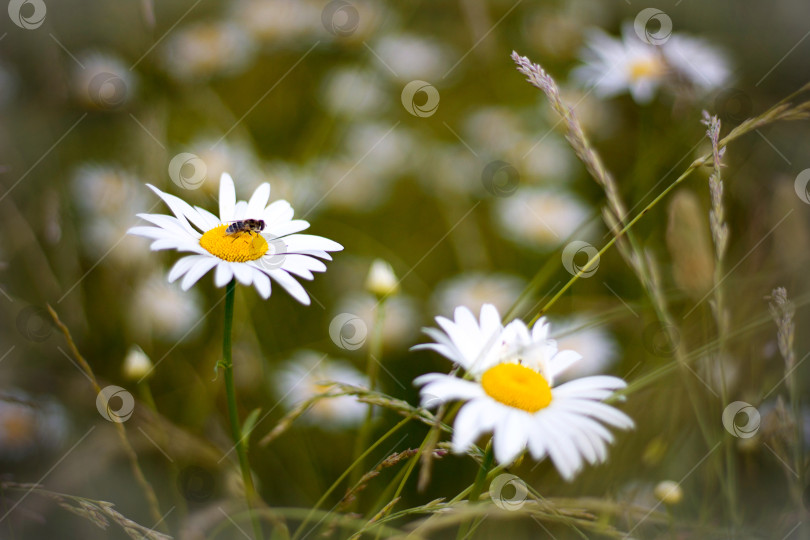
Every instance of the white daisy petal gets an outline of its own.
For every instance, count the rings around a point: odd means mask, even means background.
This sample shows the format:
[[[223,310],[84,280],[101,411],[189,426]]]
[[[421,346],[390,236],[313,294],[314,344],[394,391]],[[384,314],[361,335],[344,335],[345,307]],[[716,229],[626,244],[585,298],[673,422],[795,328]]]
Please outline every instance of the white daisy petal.
[[[254,272],[253,268],[245,264],[241,263],[230,263],[230,269],[233,274],[237,280],[242,284],[246,286],[251,286]],[[259,272],[257,269],[255,272]]]
[[[452,443],[453,451],[457,453],[463,453],[477,440],[480,435],[492,427],[485,422],[488,404],[485,400],[472,400],[466,404],[460,409],[455,421]]]
[[[310,305],[310,299],[303,286],[285,271],[280,269],[274,269],[267,272],[270,276],[272,278],[276,281],[294,298],[305,305]]]
[[[258,292],[262,298],[266,299],[270,297],[271,293],[271,282],[269,277],[263,272],[258,271],[254,273],[253,279],[253,283]]]
[[[198,256],[192,255],[190,256],[185,256],[178,260],[170,271],[167,278],[170,283],[175,281],[189,270],[193,266],[196,261]]]
[[[301,234],[294,234],[283,238],[284,242],[287,246],[288,253],[300,253],[306,250],[315,250],[328,252],[333,251],[340,251],[344,248],[338,243],[323,237],[313,235]]]
[[[525,447],[527,442],[527,426],[528,422],[526,413],[519,410],[513,410],[506,414],[495,430],[493,438],[493,443],[494,455],[498,462],[505,465],[509,465],[518,457]]]
[[[193,235],[198,233],[189,224],[189,220],[201,230],[204,226],[204,221],[190,205],[178,197],[167,193],[163,192],[154,186],[146,184],[151,189],[168,205],[179,221],[188,232]]]
[[[306,230],[310,225],[306,220],[291,220],[274,226],[269,230],[267,232],[277,237],[282,237]]]
[[[181,283],[181,289],[188,290],[193,285],[205,274],[215,266],[217,265],[217,260],[209,257],[200,257],[194,261],[194,265],[187,271]]]
[[[270,194],[270,184],[266,183],[262,183],[254,192],[248,203],[247,214],[248,216],[261,216],[268,202]],[[252,219],[259,219],[258,217]]]
[[[223,173],[220,179],[219,208],[220,219],[223,223],[235,220],[234,219],[234,212],[236,201],[235,190],[232,177],[227,173]]]
[[[226,285],[234,277],[229,264],[227,261],[219,261],[213,260],[216,264],[215,281],[215,285],[218,287],[222,287]]]
[[[466,381],[453,376],[436,374],[428,374],[439,376],[430,378],[426,375],[415,379],[415,384],[425,384],[420,392],[425,403],[432,398],[437,398],[443,402],[458,400],[466,400],[484,396],[485,394],[480,385],[471,381]]]
[[[262,213],[261,217],[265,222],[268,229],[273,229],[281,224],[292,220],[294,212],[290,204],[285,200],[277,200],[266,207]]]

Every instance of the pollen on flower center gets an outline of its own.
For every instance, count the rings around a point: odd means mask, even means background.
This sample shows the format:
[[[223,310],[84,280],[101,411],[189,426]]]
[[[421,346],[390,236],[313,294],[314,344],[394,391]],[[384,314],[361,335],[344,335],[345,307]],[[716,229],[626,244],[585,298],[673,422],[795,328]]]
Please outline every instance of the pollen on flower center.
[[[269,247],[266,240],[260,235],[247,232],[241,232],[233,234],[226,234],[227,224],[223,224],[204,233],[199,241],[199,245],[218,258],[231,262],[244,262],[259,259],[268,251]]]
[[[643,78],[656,77],[662,74],[664,69],[662,64],[658,59],[652,58],[643,58],[632,61],[628,66],[630,80],[637,81]]]
[[[497,365],[487,370],[481,377],[481,384],[486,393],[495,400],[509,406],[533,413],[549,405],[552,398],[550,386],[545,378],[539,373],[520,364],[506,363]]]

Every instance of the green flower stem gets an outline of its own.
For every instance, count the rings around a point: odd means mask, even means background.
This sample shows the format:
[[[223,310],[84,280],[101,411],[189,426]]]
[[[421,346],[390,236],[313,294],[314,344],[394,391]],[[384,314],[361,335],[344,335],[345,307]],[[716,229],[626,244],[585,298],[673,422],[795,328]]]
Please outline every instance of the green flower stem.
[[[224,371],[225,385],[231,432],[237,453],[245,490],[246,499],[249,509],[255,538],[261,540],[263,535],[258,515],[253,510],[257,507],[258,498],[253,482],[247,455],[247,451],[243,439],[238,416],[233,372],[232,351],[232,341],[231,337],[232,331],[236,281],[233,279],[228,283],[226,291],[224,325],[223,348],[223,360],[221,364]]]
[[[469,503],[473,503],[477,502],[482,492],[494,460],[494,453],[492,445],[492,439],[487,446],[483,461],[479,469],[471,491],[468,498]],[[465,539],[471,532],[472,523],[460,527],[457,536],[457,540]]]
[[[382,327],[384,322],[386,297],[379,300],[375,313],[375,321],[369,346],[366,372],[368,377],[369,385],[369,389],[373,391],[376,385],[379,372],[379,363],[382,351]],[[360,455],[364,448],[368,443],[371,432],[373,420],[374,405],[369,404],[365,417],[355,444],[354,453],[355,460]],[[361,463],[355,470],[350,479],[350,485],[355,485],[360,478],[364,470]]]

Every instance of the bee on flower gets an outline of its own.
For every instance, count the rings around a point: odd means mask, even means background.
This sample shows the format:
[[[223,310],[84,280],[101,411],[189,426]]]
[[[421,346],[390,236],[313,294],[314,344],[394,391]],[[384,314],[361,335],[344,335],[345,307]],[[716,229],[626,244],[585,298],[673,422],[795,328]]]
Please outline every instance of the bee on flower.
[[[293,219],[294,210],[286,200],[278,200],[269,204],[270,185],[264,182],[254,192],[249,201],[236,201],[234,184],[230,175],[224,173],[220,179],[219,217],[199,207],[193,207],[178,197],[165,193],[153,186],[149,186],[171,209],[175,216],[155,214],[137,214],[153,226],[138,226],[130,229],[128,233],[153,239],[152,250],[172,249],[193,253],[180,259],[168,274],[169,283],[183,277],[180,288],[187,290],[209,271],[215,271],[215,285],[222,288],[233,279],[247,286],[253,285],[263,298],[268,299],[271,293],[271,278],[302,304],[309,305],[310,297],[296,278],[313,279],[313,272],[324,272],[327,266],[319,259],[331,260],[330,252],[343,250],[341,245],[327,238],[299,233],[309,227],[309,222]],[[263,222],[262,230],[233,231],[233,223],[254,220]]]

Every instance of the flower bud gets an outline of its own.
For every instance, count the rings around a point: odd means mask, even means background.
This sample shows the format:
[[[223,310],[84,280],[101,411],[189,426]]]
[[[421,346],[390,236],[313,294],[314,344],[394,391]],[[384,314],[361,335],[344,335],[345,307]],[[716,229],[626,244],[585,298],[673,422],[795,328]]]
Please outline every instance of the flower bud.
[[[151,372],[153,365],[149,357],[143,351],[139,346],[133,344],[130,348],[125,358],[123,370],[125,377],[132,380],[139,380],[147,375]]]
[[[395,274],[390,264],[380,259],[377,259],[372,262],[366,282],[366,288],[372,293],[379,298],[396,295],[399,290],[399,283]]]
[[[654,490],[655,497],[668,506],[673,506],[679,504],[683,497],[683,492],[679,483],[670,480],[666,480],[657,484]]]

